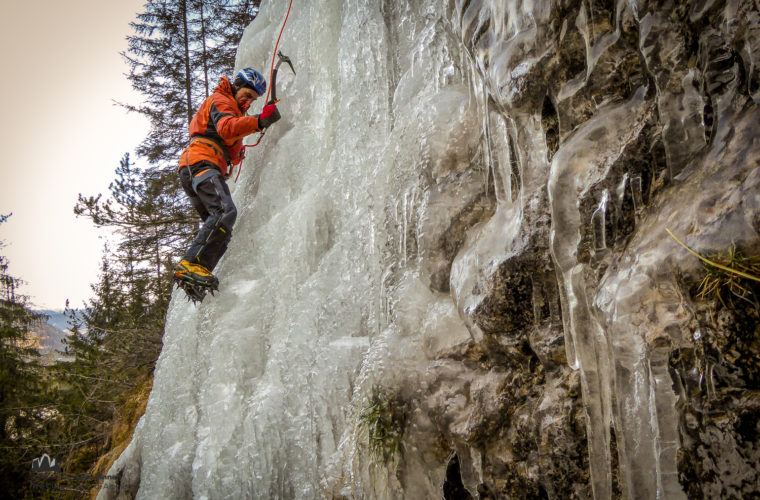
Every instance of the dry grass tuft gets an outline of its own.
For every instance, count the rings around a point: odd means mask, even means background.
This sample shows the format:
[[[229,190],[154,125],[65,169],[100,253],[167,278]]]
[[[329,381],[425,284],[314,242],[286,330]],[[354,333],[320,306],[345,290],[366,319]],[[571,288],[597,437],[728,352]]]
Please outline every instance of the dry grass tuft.
[[[678,243],[701,260],[706,273],[698,285],[699,298],[716,300],[728,308],[728,305],[724,299],[734,297],[742,300],[756,307],[760,307],[749,286],[747,280],[760,282],[760,255],[752,256],[745,256],[732,245],[725,253],[716,253],[706,257],[699,254],[680,241],[670,230],[666,229],[669,235]]]

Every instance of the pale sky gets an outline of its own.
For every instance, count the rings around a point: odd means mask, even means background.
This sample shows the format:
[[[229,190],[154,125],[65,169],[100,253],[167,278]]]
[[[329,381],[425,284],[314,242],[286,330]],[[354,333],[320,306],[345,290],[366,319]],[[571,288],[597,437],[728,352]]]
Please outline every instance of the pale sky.
[[[125,38],[131,31],[128,24],[142,9],[145,0],[37,0],[3,0],[0,21],[0,52],[2,72],[0,88],[6,114],[0,124],[0,143],[4,156],[0,163],[0,214],[14,213],[0,228],[0,239],[6,244],[0,251],[10,262],[10,274],[29,283],[21,289],[37,308],[62,309],[68,297],[73,307],[81,307],[91,295],[90,284],[96,282],[102,254],[104,235],[87,219],[74,217],[73,210],[79,192],[87,195],[106,194],[120,160],[125,152],[132,152],[148,132],[148,120],[112,104],[112,100],[137,104],[140,99],[124,75],[129,70],[118,53],[127,49]]]

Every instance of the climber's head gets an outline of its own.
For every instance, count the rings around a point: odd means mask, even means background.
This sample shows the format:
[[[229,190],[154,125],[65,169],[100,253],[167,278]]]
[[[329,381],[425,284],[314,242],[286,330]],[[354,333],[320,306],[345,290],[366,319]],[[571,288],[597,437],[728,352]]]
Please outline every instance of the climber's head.
[[[238,72],[235,76],[233,83],[235,87],[235,93],[234,97],[239,106],[243,111],[247,110],[251,103],[266,92],[266,80],[259,72],[252,68],[244,68]]]

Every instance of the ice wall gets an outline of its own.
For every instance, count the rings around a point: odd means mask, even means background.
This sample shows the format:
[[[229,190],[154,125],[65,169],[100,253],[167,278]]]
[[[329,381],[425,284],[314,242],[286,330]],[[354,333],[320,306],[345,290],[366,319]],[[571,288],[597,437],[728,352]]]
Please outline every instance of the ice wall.
[[[757,347],[757,316],[733,310],[719,326],[688,285],[700,279],[700,263],[666,235],[667,227],[700,252],[722,251],[734,244],[749,252],[758,247],[758,122],[758,10],[745,2],[556,2],[327,0],[295,3],[280,48],[295,61],[297,77],[281,68],[278,93],[283,117],[248,156],[240,179],[232,188],[239,215],[230,247],[218,269],[221,293],[196,308],[175,292],[149,403],[131,444],[108,473],[122,478],[101,491],[102,498],[426,498],[586,497],[675,498],[756,493],[757,367],[722,352],[752,353]],[[405,415],[401,451],[385,462],[369,450],[361,415],[377,393],[389,397]],[[266,68],[288,2],[268,0],[240,42],[237,65]]]

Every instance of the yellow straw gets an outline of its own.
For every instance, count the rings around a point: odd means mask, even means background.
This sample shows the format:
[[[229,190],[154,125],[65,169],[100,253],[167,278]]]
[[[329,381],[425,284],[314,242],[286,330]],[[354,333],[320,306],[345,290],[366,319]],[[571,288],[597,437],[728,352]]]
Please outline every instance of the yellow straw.
[[[728,267],[714,262],[700,255],[691,249],[677,238],[667,227],[666,230],[671,237],[679,244],[684,247],[687,251],[710,265],[728,272],[736,274],[745,278],[757,281],[760,281],[760,278]]]

